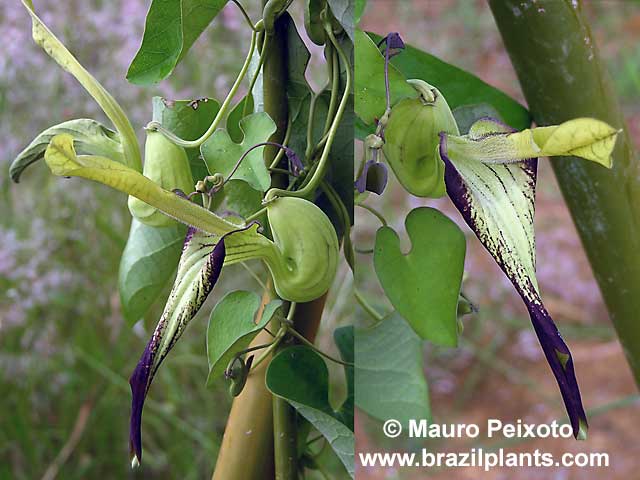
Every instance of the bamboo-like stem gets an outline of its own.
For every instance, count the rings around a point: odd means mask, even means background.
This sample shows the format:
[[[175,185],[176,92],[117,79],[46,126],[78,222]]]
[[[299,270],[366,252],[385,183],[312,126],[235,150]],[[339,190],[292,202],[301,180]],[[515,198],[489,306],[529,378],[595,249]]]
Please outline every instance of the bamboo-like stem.
[[[252,371],[241,394],[235,398],[229,416],[222,441],[214,473],[213,480],[244,480],[273,479],[272,407],[271,396],[265,385],[265,375],[268,362],[264,362]],[[272,341],[272,336],[263,330],[252,340],[251,347]],[[271,295],[268,291],[263,295],[261,309],[272,299]]]
[[[269,138],[269,142],[283,143],[287,130],[288,116],[288,102],[284,86],[288,75],[286,62],[287,54],[286,37],[287,39],[286,24],[281,20],[275,21],[274,32],[269,34],[269,40],[265,42],[269,50],[260,54],[264,58],[263,79],[264,109],[276,123],[277,131]],[[296,480],[298,471],[296,413],[286,400],[272,396],[273,434],[273,442],[275,473],[276,480]],[[264,150],[264,162],[269,167],[278,154],[279,149],[267,146]],[[275,172],[272,176],[272,187],[286,187],[287,176]]]
[[[212,480],[275,480],[274,457],[282,459],[288,456],[288,450],[279,445],[278,453],[274,452],[274,430],[273,411],[281,418],[293,417],[295,412],[284,401],[275,407],[272,394],[266,389],[264,376],[269,362],[265,360],[249,377],[242,394],[235,399],[230,413]],[[269,50],[261,53],[264,59],[263,70],[264,111],[268,113],[277,125],[277,131],[268,141],[282,143],[287,124],[287,99],[284,87],[287,76],[286,65],[286,32],[282,31],[282,22],[276,21],[274,30],[267,43]],[[279,150],[268,146],[264,150],[265,164],[269,165]],[[262,344],[271,339],[268,333],[262,331],[250,345]],[[280,186],[287,178],[275,173],[272,177],[272,186]],[[297,470],[297,456],[294,449],[294,457],[293,470]],[[272,298],[272,293],[265,293],[265,298]],[[287,426],[293,426],[295,432],[295,424],[288,421]],[[272,331],[277,331],[277,326],[271,325]],[[278,422],[281,429],[286,428]],[[284,417],[284,411],[290,414]]]
[[[535,3],[518,0],[490,0],[490,6],[517,74],[534,120],[539,125],[557,124],[572,118],[587,116],[602,120],[625,131],[619,138],[613,155],[614,161],[612,170],[574,158],[562,158],[552,161],[553,168],[575,223],[615,327],[636,380],[640,386],[640,324],[637,319],[640,308],[640,164],[634,157],[629,135],[607,74],[601,64],[593,36],[577,0],[539,0]]]

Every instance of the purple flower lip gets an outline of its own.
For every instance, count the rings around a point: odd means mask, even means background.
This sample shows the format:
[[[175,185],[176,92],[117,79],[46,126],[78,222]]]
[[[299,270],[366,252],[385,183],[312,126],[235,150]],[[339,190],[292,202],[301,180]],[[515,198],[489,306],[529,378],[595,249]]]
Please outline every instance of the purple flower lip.
[[[370,160],[365,163],[362,173],[355,182],[355,187],[359,193],[363,193],[365,191],[369,191],[377,194],[378,195],[382,194],[386,187],[388,179],[388,172],[387,168],[384,164],[376,162],[374,160]]]
[[[440,155],[445,164],[445,182],[448,195],[466,222],[512,283],[525,304],[535,331],[549,365],[557,382],[572,426],[574,437],[578,439],[585,439],[588,426],[570,351],[545,307],[535,284],[535,279],[527,272],[534,270],[535,258],[533,239],[530,246],[531,258],[523,261],[532,263],[530,270],[524,265],[513,261],[515,257],[509,238],[502,229],[492,230],[487,225],[496,219],[491,219],[491,210],[484,208],[482,195],[476,193],[461,173],[463,165],[457,165],[448,157],[447,144],[447,134],[441,131],[439,149]],[[476,169],[486,169],[488,179],[498,180],[493,188],[510,201],[515,209],[514,199],[509,196],[517,190],[528,199],[528,211],[522,216],[530,223],[529,228],[533,229],[533,218],[535,189],[537,176],[537,159],[533,158],[508,165],[490,165],[478,163]],[[510,131],[510,127],[504,126],[504,131]],[[482,194],[488,194],[483,189]]]
[[[172,337],[161,350],[162,342],[167,332],[168,318],[163,314],[129,380],[132,394],[132,405],[131,409],[129,442],[131,459],[133,467],[140,465],[142,458],[141,423],[144,403],[152,381],[158,368],[178,339],[191,319],[198,311],[217,282],[223,266],[226,253],[224,240],[226,236],[235,232],[231,232],[219,239],[208,256],[207,260],[202,267],[198,283],[193,291],[193,296],[179,316],[179,325],[173,328]],[[190,245],[197,231],[194,227],[190,227],[187,232],[183,248],[183,254]],[[172,301],[173,289],[169,301]]]

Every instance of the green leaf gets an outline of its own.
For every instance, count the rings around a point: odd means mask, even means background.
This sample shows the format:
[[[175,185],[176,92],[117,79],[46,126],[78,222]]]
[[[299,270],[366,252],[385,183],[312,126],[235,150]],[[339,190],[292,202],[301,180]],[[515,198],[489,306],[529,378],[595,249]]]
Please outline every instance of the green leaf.
[[[207,354],[209,366],[209,372],[206,385],[211,385],[214,380],[223,374],[231,359],[239,352],[246,349],[255,336],[270,322],[276,311],[282,306],[282,301],[274,300],[266,305],[260,316],[256,318],[262,301],[256,293],[244,291],[235,291],[228,294],[219,301],[210,315],[207,333]]]
[[[503,92],[489,85],[474,75],[423,51],[407,44],[405,49],[400,54],[393,57],[390,62],[407,78],[411,79],[415,78],[425,80],[439,89],[445,97],[452,110],[463,105],[487,103],[497,110],[504,121],[512,127],[518,130],[528,128],[531,123],[531,118],[525,107]],[[375,34],[369,34],[376,44],[382,37]]]
[[[344,418],[341,412],[335,412],[329,403],[329,380],[328,369],[322,357],[307,346],[298,345],[281,350],[270,362],[266,375],[266,386],[273,394],[285,399],[325,437],[352,476],[354,471],[354,433],[344,422]]]
[[[241,143],[235,143],[226,130],[217,130],[201,147],[201,152],[210,173],[221,173],[226,177],[231,173],[241,156],[251,147],[259,143],[266,142],[276,130],[276,125],[266,112],[258,112],[243,118],[240,122],[240,129],[243,133],[243,139]],[[270,187],[270,176],[262,155],[263,147],[253,150],[246,156],[232,178],[245,181],[254,189],[263,192]]]
[[[355,71],[355,114],[366,124],[370,126],[375,125],[375,120],[380,118],[384,113],[386,106],[386,100],[384,70],[384,57],[377,45],[367,34],[360,30],[356,30],[356,38],[355,61],[357,67]],[[414,88],[406,82],[406,77],[390,64],[389,69],[389,81],[391,105],[404,98],[416,98],[418,94]],[[433,83],[427,76],[425,80]],[[405,55],[404,50],[399,56]]]
[[[120,260],[119,277],[118,283],[123,314],[130,326],[144,316],[169,282],[178,262],[186,231],[184,225],[179,224],[168,227],[152,227],[140,222],[134,218],[131,224],[128,240]]]
[[[457,304],[461,286],[466,246],[464,234],[455,223],[436,209],[421,207],[410,211],[405,220],[406,230],[411,242],[411,249],[405,256],[400,248],[400,239],[394,230],[389,227],[382,227],[377,231],[374,253],[374,268],[383,288],[393,306],[408,322],[420,337],[445,346],[457,346]]]
[[[13,181],[18,183],[21,173],[30,165],[44,158],[45,151],[52,138],[59,134],[65,133],[73,136],[74,147],[79,154],[105,156],[121,163],[125,163],[119,134],[91,119],[75,119],[50,127],[42,132],[15,158],[10,167],[10,175]]]
[[[249,184],[243,181],[232,179],[224,185],[223,190],[217,193],[214,197],[213,210],[221,212],[226,212],[246,218],[253,214],[262,208],[262,193],[253,189]],[[260,221],[260,218],[255,219]]]
[[[366,0],[355,0],[354,19],[354,23],[356,27],[359,23],[364,12],[366,8],[367,2]]]
[[[352,41],[354,40],[354,0],[327,0],[330,8],[334,16],[338,21]]]
[[[393,312],[380,322],[369,328],[358,328],[355,333],[356,383],[356,405],[366,413],[380,420],[396,419],[406,426],[411,418],[431,418],[428,388],[423,369],[422,342],[409,325],[397,312]]]
[[[220,108],[219,102],[211,98],[202,98],[195,100],[168,100],[161,97],[153,97],[153,120],[159,123],[177,136],[186,140],[196,140],[206,131],[213,121]],[[198,148],[187,148],[186,152],[190,163],[195,183],[209,174],[202,159]]]
[[[351,478],[355,478],[355,468],[354,464],[355,454],[355,434],[342,423],[331,416],[323,412],[294,401],[288,401],[292,406],[322,434],[330,445],[344,466]]]
[[[127,72],[127,78],[131,83],[143,85],[155,84],[170,75],[178,63],[186,54],[195,41],[226,4],[228,0],[153,0],[146,18],[145,29],[141,45]]]
[[[246,116],[253,113],[254,107],[253,97],[250,93],[242,99],[238,103],[231,111],[228,116],[226,124],[227,130],[232,141],[239,144],[243,138],[243,133],[240,126],[240,121]],[[242,115],[244,111],[247,115]]]
[[[306,31],[308,36],[311,41],[320,46],[324,44],[326,40],[326,33],[324,29],[321,14],[325,8],[326,0],[305,0],[304,21]]]
[[[85,69],[48,28],[35,13],[31,0],[21,0],[30,15],[32,20],[32,35],[35,42],[54,60],[65,70],[70,73],[95,100],[113,124],[120,135],[124,154],[125,164],[132,169],[138,171],[142,170],[141,158],[136,135],[126,115],[119,104],[103,86]]]
[[[353,364],[355,355],[354,352],[354,328],[352,325],[338,328],[334,330],[334,340],[340,352],[342,361]],[[340,408],[341,415],[345,424],[353,430],[354,420],[354,394],[355,388],[354,383],[354,367],[346,365],[344,366],[347,388],[347,395],[343,403]]]
[[[493,118],[503,123],[503,120],[498,112],[491,105],[484,103],[480,104],[468,105],[463,105],[458,107],[452,112],[456,121],[460,133],[464,135],[467,134],[472,125],[478,120],[486,117]]]

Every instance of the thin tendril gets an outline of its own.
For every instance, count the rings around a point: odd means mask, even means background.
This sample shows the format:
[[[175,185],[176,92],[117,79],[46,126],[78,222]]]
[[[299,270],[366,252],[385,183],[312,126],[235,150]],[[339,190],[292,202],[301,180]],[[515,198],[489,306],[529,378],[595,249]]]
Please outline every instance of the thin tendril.
[[[331,82],[331,94],[330,101],[323,131],[323,135],[329,131],[331,118],[335,111],[337,100],[337,93],[339,90],[339,81],[340,67],[338,55],[335,48],[331,48],[331,55],[332,73]]]
[[[211,136],[218,126],[222,119],[227,113],[230,104],[235,96],[242,81],[246,75],[250,64],[251,59],[255,50],[257,33],[253,31],[251,37],[251,42],[248,54],[235,82],[224,101],[212,123],[204,134],[200,138],[191,141],[185,140],[179,137],[172,132],[163,127],[159,122],[150,122],[145,129],[151,130],[155,130],[161,133],[172,142],[184,148],[197,148],[201,145]]]
[[[388,224],[386,220],[382,214],[379,211],[372,207],[363,203],[356,203],[355,205],[368,211],[372,214],[378,218],[382,225],[386,227]]]
[[[254,87],[263,65],[266,57],[265,51],[267,50],[269,35],[265,35],[261,46],[259,60],[258,64],[249,84],[247,96],[252,94]],[[247,114],[247,103],[245,99],[242,112],[242,117],[245,117]]]
[[[266,141],[268,142],[262,142],[254,145],[244,152],[240,159],[236,163],[234,167],[230,173],[227,177],[223,184],[226,184],[236,172],[239,167],[244,159],[248,156],[248,154],[257,148],[269,145],[277,147],[283,150],[287,148],[283,145],[275,142]]]
[[[378,323],[382,321],[385,318],[379,313],[371,306],[357,289],[354,289],[354,295],[356,299],[362,308]]]
[[[250,18],[247,12],[242,5],[238,0],[232,0],[233,3],[238,7],[250,28],[255,32],[257,32],[256,26],[254,24]]]
[[[323,356],[329,360],[342,365],[347,366],[354,366],[354,363],[350,362],[343,361],[332,356],[324,352],[316,347],[315,345],[294,329],[288,326],[287,332],[291,334],[299,340],[304,344],[313,350],[317,353]]]
[[[269,168],[270,170],[275,168],[278,164],[285,152],[285,148],[284,146],[288,145],[290,139],[292,127],[291,129],[291,118],[289,118],[287,124],[286,133],[285,131],[285,136],[279,150],[273,160]]]

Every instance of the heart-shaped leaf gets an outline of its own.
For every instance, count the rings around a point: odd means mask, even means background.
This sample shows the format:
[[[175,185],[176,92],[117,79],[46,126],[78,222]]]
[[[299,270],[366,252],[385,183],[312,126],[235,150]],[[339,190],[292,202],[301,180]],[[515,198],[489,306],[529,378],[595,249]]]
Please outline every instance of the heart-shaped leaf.
[[[368,414],[380,420],[396,419],[406,426],[411,418],[430,418],[429,392],[423,369],[422,342],[409,325],[397,312],[393,312],[380,322],[369,328],[358,328],[355,333],[356,381],[356,406]]]
[[[239,352],[247,348],[253,339],[271,320],[283,303],[279,300],[274,300],[270,302],[261,309],[261,301],[259,296],[253,292],[241,291],[235,291],[228,294],[219,301],[211,313],[207,333],[207,352],[209,367],[209,374],[207,380],[207,385],[211,384],[215,379],[221,376],[232,358]]]
[[[195,41],[226,4],[228,0],[153,0],[147,15],[142,43],[127,72],[127,79],[134,84],[147,85],[156,83],[170,75],[177,64],[186,54]]]
[[[276,130],[276,125],[267,113],[259,112],[243,118],[240,122],[240,128],[243,133],[243,139],[241,143],[235,143],[226,130],[217,130],[201,147],[201,152],[210,173],[222,173],[226,178],[232,172],[237,162],[248,149],[257,144],[267,141]],[[263,146],[253,150],[246,156],[234,174],[233,179],[243,180],[256,190],[263,192],[269,188],[271,179],[263,158]]]
[[[436,209],[421,207],[411,211],[405,219],[406,230],[411,241],[411,249],[407,254],[403,254],[400,248],[400,239],[394,230],[389,227],[382,227],[377,231],[374,255],[374,267],[384,290],[395,309],[405,318],[420,337],[445,346],[455,346],[457,342],[457,304],[461,286],[466,246],[464,235],[456,224]]]

